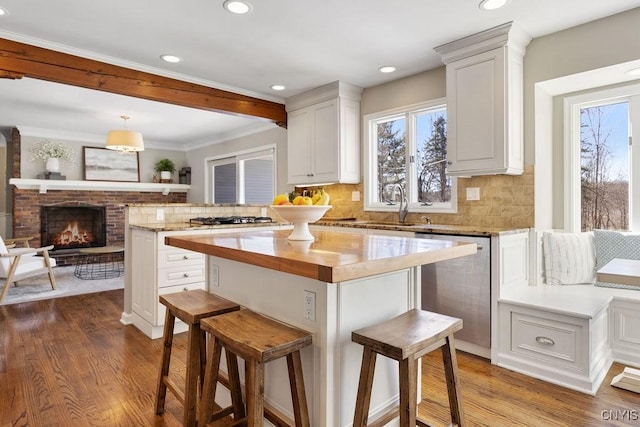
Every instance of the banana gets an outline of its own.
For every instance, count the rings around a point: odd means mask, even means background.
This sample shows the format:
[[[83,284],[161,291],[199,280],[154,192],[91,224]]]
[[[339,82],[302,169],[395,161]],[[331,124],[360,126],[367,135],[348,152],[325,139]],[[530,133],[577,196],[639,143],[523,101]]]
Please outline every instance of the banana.
[[[320,192],[320,197],[317,199],[315,203],[312,204],[316,205],[328,205],[330,200],[330,195],[325,191],[320,189],[319,194]]]

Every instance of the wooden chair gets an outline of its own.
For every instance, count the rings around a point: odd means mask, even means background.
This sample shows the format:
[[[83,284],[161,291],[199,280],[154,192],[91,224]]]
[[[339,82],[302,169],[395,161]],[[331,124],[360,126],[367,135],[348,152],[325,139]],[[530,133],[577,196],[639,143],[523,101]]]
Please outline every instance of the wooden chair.
[[[4,285],[0,295],[0,302],[3,301],[11,283],[27,278],[44,274],[48,274],[52,289],[56,289],[55,279],[52,267],[56,266],[56,262],[54,258],[50,258],[48,251],[53,249],[53,245],[39,248],[29,248],[29,238],[6,239],[10,247],[9,249],[0,236],[0,278],[5,279]],[[23,247],[17,248],[12,248],[17,243],[21,243]],[[39,254],[43,256],[35,256]]]
[[[352,341],[364,346],[363,357],[357,394],[353,427],[380,427],[400,416],[399,425],[403,427],[431,427],[426,421],[417,418],[417,402],[418,364],[420,357],[438,348],[441,349],[445,372],[452,426],[464,427],[465,423],[459,386],[456,354],[452,335],[462,328],[463,320],[418,309],[414,309],[381,323],[352,332]],[[398,406],[381,415],[375,420],[368,420],[376,359],[377,354],[399,361],[400,401]]]

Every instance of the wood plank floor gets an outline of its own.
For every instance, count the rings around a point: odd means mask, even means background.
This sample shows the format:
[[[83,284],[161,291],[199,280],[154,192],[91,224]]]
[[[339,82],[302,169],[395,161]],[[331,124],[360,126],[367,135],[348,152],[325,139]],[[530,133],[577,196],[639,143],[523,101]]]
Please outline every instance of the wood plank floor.
[[[107,292],[0,307],[0,427],[11,426],[177,426],[181,424],[182,409],[173,396],[167,397],[167,410],[164,416],[156,416],[153,410],[155,390],[162,340],[150,340],[133,326],[124,326],[119,321],[123,305],[123,290]],[[549,384],[491,365],[486,360],[458,352],[465,417],[470,426],[640,426],[640,395],[608,386],[612,377],[624,368],[615,363],[597,396],[593,397]],[[447,403],[439,351],[423,360],[423,401],[419,407],[421,415],[439,425],[448,425]],[[186,343],[185,334],[179,334],[174,341],[176,358],[172,366],[180,374],[184,375],[184,354]]]

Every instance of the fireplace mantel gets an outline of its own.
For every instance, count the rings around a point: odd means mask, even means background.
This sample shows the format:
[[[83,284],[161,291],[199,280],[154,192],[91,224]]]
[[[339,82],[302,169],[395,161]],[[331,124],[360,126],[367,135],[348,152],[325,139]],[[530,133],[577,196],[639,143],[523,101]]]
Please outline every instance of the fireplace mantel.
[[[127,191],[150,192],[160,192],[165,195],[171,192],[186,192],[190,189],[190,185],[182,184],[149,183],[129,182],[93,181],[65,180],[50,180],[32,179],[10,178],[9,184],[14,185],[19,189],[37,189],[41,193],[45,193],[49,190],[73,190],[96,191]]]

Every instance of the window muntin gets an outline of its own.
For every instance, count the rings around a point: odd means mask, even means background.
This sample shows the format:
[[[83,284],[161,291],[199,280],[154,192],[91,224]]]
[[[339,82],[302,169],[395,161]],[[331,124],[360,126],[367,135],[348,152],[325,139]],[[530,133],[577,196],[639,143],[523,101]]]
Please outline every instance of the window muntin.
[[[397,184],[405,190],[409,203],[409,211],[414,212],[455,212],[457,207],[456,179],[446,175],[446,106],[442,99],[433,102],[418,104],[406,107],[368,115],[364,117],[365,139],[365,210],[384,211],[398,210],[398,199]]]

